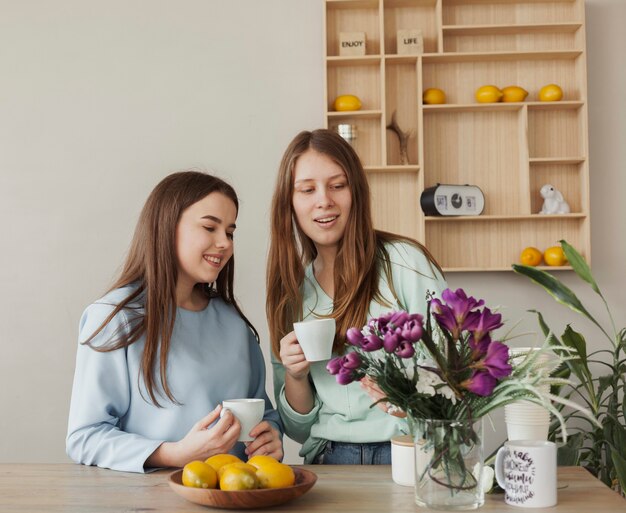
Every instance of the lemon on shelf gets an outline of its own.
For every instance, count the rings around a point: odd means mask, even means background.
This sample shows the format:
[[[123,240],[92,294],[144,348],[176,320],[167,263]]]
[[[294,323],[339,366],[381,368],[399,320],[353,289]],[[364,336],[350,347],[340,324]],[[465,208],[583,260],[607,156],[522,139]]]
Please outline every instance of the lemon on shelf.
[[[334,102],[334,107],[335,111],[353,111],[360,110],[362,106],[361,100],[356,96],[347,94],[343,95],[337,96]]]
[[[539,100],[544,102],[555,101],[560,101],[563,97],[563,93],[562,88],[555,84],[548,84],[540,89],[539,94]]]
[[[540,250],[534,247],[527,247],[520,253],[520,263],[530,266],[538,266],[541,262],[542,258],[542,254]]]
[[[444,91],[440,89],[436,88],[428,88],[424,90],[422,99],[424,104],[446,104],[446,96]]]
[[[503,96],[501,102],[523,102],[529,93],[523,88],[519,86],[514,85],[508,86],[502,89]]]
[[[561,246],[554,246],[548,248],[544,251],[543,258],[545,262],[548,266],[562,266],[567,265],[568,261]]]
[[[184,486],[207,489],[212,488],[216,488],[218,479],[217,477],[217,473],[213,467],[206,463],[201,461],[193,461],[186,464],[183,469],[182,476],[182,483]]]
[[[493,85],[485,85],[478,88],[475,93],[475,97],[478,103],[493,103],[500,102],[503,97],[503,92],[497,87]]]

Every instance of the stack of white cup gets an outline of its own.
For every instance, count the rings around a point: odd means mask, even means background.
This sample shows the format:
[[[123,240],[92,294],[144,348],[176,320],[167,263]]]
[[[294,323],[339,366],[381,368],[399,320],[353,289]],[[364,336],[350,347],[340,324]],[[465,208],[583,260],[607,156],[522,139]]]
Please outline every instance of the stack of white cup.
[[[507,431],[507,436],[509,440],[547,440],[550,423],[550,412],[542,406],[523,400],[505,406],[505,420]],[[510,353],[512,357],[511,362],[513,366],[522,362],[529,352],[539,350],[535,348],[526,347],[524,348],[511,348]],[[536,357],[535,361],[538,363],[545,363],[549,358],[549,353],[544,353]],[[540,389],[545,392],[549,392],[549,386],[546,385]]]

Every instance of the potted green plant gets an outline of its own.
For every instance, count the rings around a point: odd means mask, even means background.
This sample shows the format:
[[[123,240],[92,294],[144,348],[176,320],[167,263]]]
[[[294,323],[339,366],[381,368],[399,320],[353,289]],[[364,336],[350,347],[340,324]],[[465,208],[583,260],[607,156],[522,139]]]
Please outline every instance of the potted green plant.
[[[565,361],[554,373],[560,377],[575,378],[575,385],[554,386],[552,392],[567,398],[576,397],[578,401],[583,401],[599,422],[599,427],[585,417],[560,405],[569,430],[573,433],[559,449],[559,465],[583,465],[606,484],[623,495],[626,495],[626,427],[625,423],[626,407],[626,328],[617,329],[608,304],[592,275],[590,268],[580,253],[562,239],[560,244],[572,268],[581,279],[588,283],[605,305],[611,328],[607,329],[593,316],[573,292],[552,274],[533,267],[513,264],[514,271],[529,278],[542,287],[560,303],[589,319],[598,329],[607,342],[606,346],[587,354],[586,338],[568,324],[560,338],[551,331],[541,313],[536,312],[541,329],[554,348]],[[551,428],[550,439],[559,441],[560,425],[555,423]],[[593,373],[591,368],[601,370],[599,375]]]

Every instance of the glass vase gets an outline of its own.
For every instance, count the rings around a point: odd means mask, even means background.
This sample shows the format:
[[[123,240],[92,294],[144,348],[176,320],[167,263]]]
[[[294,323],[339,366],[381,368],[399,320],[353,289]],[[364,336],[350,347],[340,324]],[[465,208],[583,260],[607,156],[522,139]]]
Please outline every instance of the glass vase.
[[[425,508],[451,510],[469,510],[478,508],[484,504],[484,495],[481,483],[483,463],[482,419],[454,420],[419,419],[411,417],[408,422],[415,441],[415,500],[417,505]]]

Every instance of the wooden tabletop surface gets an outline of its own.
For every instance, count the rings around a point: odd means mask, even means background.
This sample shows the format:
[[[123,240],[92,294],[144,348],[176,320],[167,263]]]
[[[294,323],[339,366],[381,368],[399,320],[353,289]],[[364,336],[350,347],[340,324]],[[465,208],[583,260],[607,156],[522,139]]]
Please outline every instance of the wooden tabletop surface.
[[[0,464],[0,513],[25,512],[73,512],[90,513],[113,512],[209,512],[213,509],[191,503],[175,494],[167,483],[171,469],[150,474],[132,474],[72,464]],[[301,497],[270,510],[285,512],[393,513],[428,511],[417,507],[414,502],[413,489],[392,483],[390,466],[342,466],[317,465],[303,467],[318,474],[318,481],[310,491]],[[536,513],[607,513],[626,512],[626,501],[580,467],[560,467],[558,473],[559,488],[557,507],[527,509],[504,505],[503,494],[488,495],[481,512],[499,512],[526,511]]]

